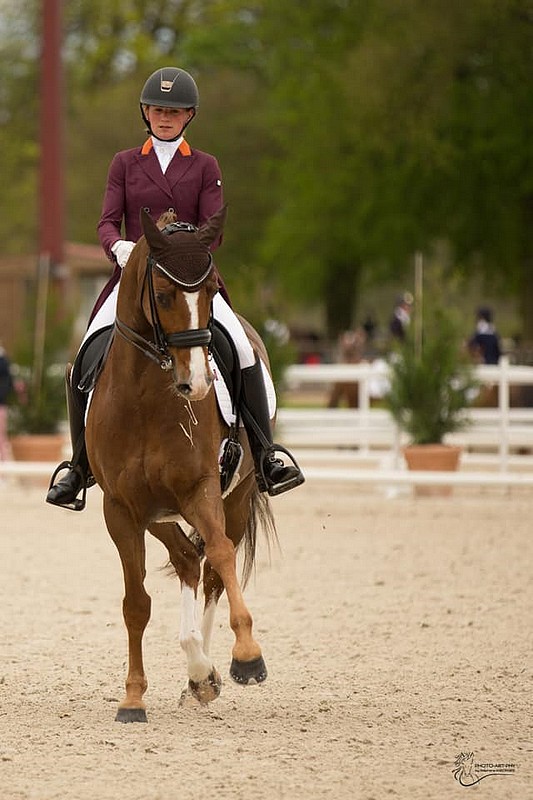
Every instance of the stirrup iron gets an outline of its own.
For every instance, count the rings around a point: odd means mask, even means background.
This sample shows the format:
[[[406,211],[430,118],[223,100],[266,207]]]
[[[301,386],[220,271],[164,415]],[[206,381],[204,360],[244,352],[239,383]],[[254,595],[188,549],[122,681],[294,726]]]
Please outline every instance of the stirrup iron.
[[[94,485],[95,481],[91,476],[86,477],[83,471],[79,465],[75,465],[68,461],[62,461],[55,470],[51,478],[48,492],[52,489],[55,484],[56,477],[63,470],[73,471],[80,476],[81,484],[77,494],[81,491],[81,497],[76,497],[72,502],[68,503],[57,502],[47,499],[47,503],[70,510],[77,511],[81,511],[85,508],[87,488]]]
[[[270,496],[276,496],[297,487],[305,482],[305,478],[294,456],[284,447],[278,444],[273,444],[268,450],[264,451],[259,463],[259,469],[256,474],[256,478],[260,492],[266,491]],[[276,461],[276,455],[277,451],[287,456],[293,467],[298,471],[295,475],[283,481],[276,484],[270,484],[265,473],[265,463],[272,461]],[[280,461],[280,465],[286,468],[290,466]]]

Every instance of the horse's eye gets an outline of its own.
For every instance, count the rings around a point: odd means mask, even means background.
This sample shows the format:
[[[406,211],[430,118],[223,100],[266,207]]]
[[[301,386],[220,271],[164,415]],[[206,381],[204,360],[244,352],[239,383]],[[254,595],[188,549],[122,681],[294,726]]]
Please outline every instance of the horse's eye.
[[[159,306],[160,306],[164,309],[168,309],[171,307],[172,299],[171,295],[167,292],[156,292],[156,300]]]

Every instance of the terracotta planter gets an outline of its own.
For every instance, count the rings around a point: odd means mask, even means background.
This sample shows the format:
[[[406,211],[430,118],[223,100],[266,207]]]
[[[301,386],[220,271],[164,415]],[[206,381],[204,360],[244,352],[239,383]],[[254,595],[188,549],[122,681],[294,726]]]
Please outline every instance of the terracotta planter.
[[[28,434],[14,436],[10,438],[10,443],[14,460],[21,461],[59,463],[63,457],[64,438],[62,434],[54,434],[44,435]],[[22,484],[28,486],[49,486],[49,478],[34,476],[25,476],[20,478]]]
[[[454,471],[458,470],[462,447],[438,444],[428,444],[426,445],[411,445],[404,448],[403,452],[409,470],[416,471]],[[452,492],[452,486],[443,484],[443,485],[414,485],[415,495],[422,496],[449,496]]]

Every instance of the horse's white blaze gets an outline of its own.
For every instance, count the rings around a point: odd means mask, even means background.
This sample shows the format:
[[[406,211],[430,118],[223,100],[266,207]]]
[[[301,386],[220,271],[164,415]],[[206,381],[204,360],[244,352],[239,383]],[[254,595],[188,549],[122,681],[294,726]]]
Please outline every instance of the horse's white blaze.
[[[186,655],[188,667],[188,675],[191,680],[198,682],[205,680],[212,670],[212,666],[203,649],[203,636],[197,621],[197,605],[194,590],[189,586],[183,584],[181,594],[181,611],[180,644]]]
[[[202,347],[193,347],[190,351],[190,383],[193,396],[204,396],[209,387],[207,380],[207,369],[204,350]],[[190,317],[190,323],[189,328],[192,330],[199,328],[199,292],[185,292],[185,298],[189,309]]]

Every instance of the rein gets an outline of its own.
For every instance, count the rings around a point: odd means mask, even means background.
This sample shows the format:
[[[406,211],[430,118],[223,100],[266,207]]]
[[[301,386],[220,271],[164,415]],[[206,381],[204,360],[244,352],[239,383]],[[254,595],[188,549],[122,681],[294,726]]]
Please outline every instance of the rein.
[[[190,291],[203,283],[211,271],[213,263],[211,253],[209,253],[209,262],[207,268],[200,278],[193,283],[187,283],[179,279],[156,262],[151,253],[148,254],[141,296],[141,303],[146,283],[148,287],[148,294],[152,321],[153,341],[147,339],[121,321],[117,316],[115,320],[115,329],[124,338],[161,367],[165,371],[171,370],[173,366],[173,360],[168,348],[173,347],[183,349],[210,346],[212,341],[211,320],[208,327],[169,333],[165,332],[161,323],[157,309],[153,279],[153,270],[157,269],[178,286]],[[162,230],[163,234],[170,235],[177,231],[195,232],[197,228],[189,223],[175,222],[168,225]]]

